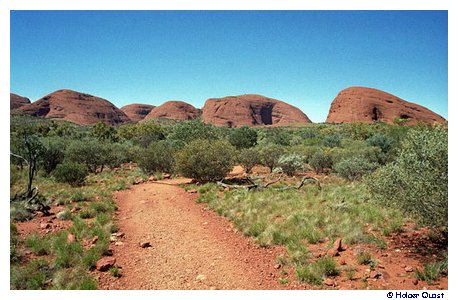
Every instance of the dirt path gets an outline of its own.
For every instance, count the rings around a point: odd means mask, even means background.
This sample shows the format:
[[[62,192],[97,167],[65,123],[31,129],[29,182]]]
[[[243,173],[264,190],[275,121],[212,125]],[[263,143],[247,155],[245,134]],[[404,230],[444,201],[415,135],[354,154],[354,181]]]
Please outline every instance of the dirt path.
[[[281,270],[275,268],[276,264],[275,258],[284,250],[278,247],[272,248],[260,248],[250,239],[243,236],[234,230],[230,222],[194,201],[199,195],[188,193],[177,185],[187,181],[182,179],[175,179],[137,185],[128,190],[116,193],[116,201],[119,209],[117,213],[117,222],[124,237],[118,239],[117,246],[112,246],[117,266],[121,267],[123,276],[117,279],[106,273],[99,273],[99,288],[104,289],[281,289],[287,287],[278,283]],[[153,247],[145,248],[139,247],[139,242],[150,242]]]

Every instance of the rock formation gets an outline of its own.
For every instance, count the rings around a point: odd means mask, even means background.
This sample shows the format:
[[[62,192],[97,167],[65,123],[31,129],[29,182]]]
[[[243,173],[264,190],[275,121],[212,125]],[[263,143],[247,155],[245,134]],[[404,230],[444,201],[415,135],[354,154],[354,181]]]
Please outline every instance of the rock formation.
[[[30,104],[32,102],[28,99],[30,98],[23,97],[13,93],[10,93],[10,110],[16,109],[22,107],[22,106]]]
[[[428,109],[420,105],[406,101],[393,95],[377,89],[362,87],[351,87],[341,91],[332,102],[326,122],[329,123],[338,123],[359,122],[363,123],[382,122],[392,124],[397,121],[410,125],[414,125],[418,123],[426,123],[430,124],[438,122],[445,122],[444,118]]]
[[[219,126],[235,127],[248,126],[271,125],[286,126],[295,123],[311,123],[310,119],[299,109],[282,101],[254,94],[248,94],[237,96],[230,96],[222,98],[212,98],[207,100],[203,108],[202,118],[204,123],[210,123]]]
[[[200,114],[199,110],[193,106],[187,103],[180,101],[168,101],[159,106],[155,107],[144,119],[145,120],[152,118],[161,118],[179,120],[191,120],[197,118]]]
[[[82,125],[94,124],[100,121],[113,125],[131,121],[126,114],[120,110],[109,101],[98,97],[70,90],[63,89],[54,92],[28,105],[19,108],[26,114],[38,117],[61,119]]]
[[[155,108],[155,106],[146,104],[130,104],[123,107],[119,109],[124,112],[130,119],[131,121],[136,122],[140,121],[146,117],[151,111],[151,110]]]

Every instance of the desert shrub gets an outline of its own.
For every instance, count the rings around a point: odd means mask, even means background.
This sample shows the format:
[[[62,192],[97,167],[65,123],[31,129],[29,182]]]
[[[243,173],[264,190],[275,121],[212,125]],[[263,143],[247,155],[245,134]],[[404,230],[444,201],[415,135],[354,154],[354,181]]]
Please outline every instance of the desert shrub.
[[[320,149],[320,150],[316,151],[311,157],[309,161],[309,165],[318,173],[321,173],[326,169],[332,168],[333,163],[332,158],[330,154]]]
[[[143,172],[150,175],[156,172],[172,173],[174,169],[175,161],[174,154],[174,150],[168,142],[164,141],[160,141],[150,144],[147,148],[140,151],[137,161],[139,166]]]
[[[135,145],[140,146],[144,148],[148,147],[150,143],[159,141],[165,139],[166,131],[164,127],[151,121],[147,121],[142,123],[122,125],[118,128],[117,133],[120,138],[123,139],[132,141]]]
[[[53,174],[57,182],[67,183],[73,186],[80,186],[84,184],[85,179],[88,174],[88,171],[85,165],[76,163],[65,163],[57,166]]]
[[[101,141],[105,141],[116,142],[118,139],[117,130],[112,126],[101,121],[100,121],[92,127],[90,131],[90,135],[97,139]]]
[[[44,150],[41,159],[41,164],[45,174],[49,175],[56,168],[58,164],[60,164],[64,161],[65,155],[65,149],[67,144],[66,141],[61,138],[55,138],[49,139],[49,138],[43,141],[44,146]]]
[[[253,147],[256,145],[257,141],[257,131],[253,129],[246,126],[242,126],[244,127],[233,129],[232,131],[229,135],[229,141],[232,145],[238,149],[249,148]]]
[[[259,148],[260,160],[262,165],[270,168],[272,172],[273,168],[278,166],[278,161],[281,156],[285,153],[285,147],[279,145],[273,144],[268,144]]]
[[[384,153],[386,153],[390,151],[393,144],[393,140],[385,135],[377,133],[372,136],[366,140],[368,144],[375,147],[379,147]]]
[[[285,146],[289,146],[290,144],[291,134],[287,129],[278,127],[272,127],[268,128],[264,128],[259,131],[258,136],[258,144],[261,145],[267,145],[271,144]]]
[[[362,157],[357,156],[346,159],[339,162],[334,165],[334,169],[338,175],[348,180],[352,181],[361,179],[365,175],[372,173],[378,166],[378,164],[372,162]]]
[[[431,128],[422,128],[409,131],[401,146],[395,161],[379,169],[366,181],[373,198],[382,203],[400,208],[414,216],[423,224],[440,227],[447,226],[448,196],[448,159],[447,130],[441,126]]]
[[[332,135],[325,136],[323,139],[323,145],[330,148],[339,147],[341,146],[341,138],[340,136],[336,134],[332,134]]]
[[[167,136],[167,140],[170,140],[180,148],[187,144],[191,142],[199,139],[204,140],[214,140],[219,139],[218,131],[213,125],[209,124],[205,124],[198,120],[192,120],[179,123],[173,128],[171,133]]]
[[[281,156],[278,161],[278,165],[287,175],[292,176],[298,171],[303,169],[304,165],[304,159],[302,156],[292,153],[294,154],[286,154]]]
[[[106,143],[101,142],[96,140],[87,140],[83,141],[76,141],[70,144],[67,149],[66,154],[66,158],[69,162],[76,163],[85,164],[90,172],[96,173],[98,170],[102,171],[105,165],[107,165],[110,161],[111,145]]]
[[[10,187],[14,186],[21,178],[21,174],[17,167],[15,165],[11,164],[10,165]]]
[[[330,276],[336,276],[340,274],[337,264],[333,258],[329,256],[325,256],[320,258],[314,263],[308,265],[297,269],[297,275],[300,280],[312,284],[316,285],[320,285],[325,277]]]
[[[423,270],[424,271],[418,270],[416,270],[416,277],[420,280],[426,281],[428,284],[432,284],[435,281],[442,275],[446,275],[448,270],[448,260],[447,255],[444,259],[439,261],[424,265]]]
[[[196,140],[185,146],[181,151],[177,153],[176,160],[178,170],[183,176],[192,178],[202,182],[215,181],[223,179],[232,168],[234,164],[235,158],[234,158],[236,150],[230,143],[224,140],[211,141],[205,140]]]
[[[111,168],[119,167],[120,165],[124,163],[128,163],[134,160],[133,154],[131,150],[131,146],[130,146],[126,144],[114,143],[109,146],[111,148],[107,155],[106,159],[107,165]]]
[[[249,148],[245,149],[242,149],[240,152],[238,161],[242,166],[245,169],[246,173],[250,173],[253,167],[259,164],[260,164],[259,152],[258,149],[254,148]]]

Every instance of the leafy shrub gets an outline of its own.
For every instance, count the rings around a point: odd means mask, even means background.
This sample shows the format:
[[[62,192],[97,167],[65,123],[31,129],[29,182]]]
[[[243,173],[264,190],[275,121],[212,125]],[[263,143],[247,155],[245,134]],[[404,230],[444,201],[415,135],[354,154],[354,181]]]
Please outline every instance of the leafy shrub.
[[[447,226],[448,214],[448,159],[447,130],[440,126],[431,128],[422,128],[409,131],[401,146],[395,161],[377,170],[367,181],[368,188],[376,201],[397,207],[417,217],[422,224],[438,227]]]
[[[76,163],[65,163],[57,166],[53,174],[57,182],[67,183],[73,186],[80,186],[84,184],[85,179],[88,175],[88,171],[85,165]]]
[[[330,148],[339,147],[341,146],[341,138],[340,136],[336,134],[332,134],[332,135],[325,136],[323,140],[323,145]]]
[[[110,150],[107,154],[106,161],[108,166],[111,168],[119,167],[120,165],[124,163],[128,163],[134,160],[133,154],[131,150],[129,145],[117,143],[114,143],[110,145]]]
[[[292,153],[294,154],[286,154],[281,156],[278,161],[278,165],[287,175],[292,176],[298,171],[304,168],[304,159],[302,156]]]
[[[352,181],[361,179],[365,175],[372,173],[378,166],[376,163],[373,163],[362,157],[355,157],[349,158],[341,161],[334,165],[334,169],[338,175],[348,180]]]
[[[100,121],[92,127],[91,130],[90,135],[101,141],[107,141],[116,142],[118,139],[117,130],[112,126],[101,121]]]
[[[366,140],[369,145],[373,146],[378,147],[385,153],[389,152],[391,149],[393,144],[393,140],[385,135],[377,133],[372,136]]]
[[[144,148],[148,147],[152,142],[156,142],[165,139],[166,130],[160,125],[148,120],[148,121],[140,123],[123,125],[118,128],[118,135],[122,138],[127,140],[131,140],[134,144],[140,146]]]
[[[180,148],[187,144],[191,142],[199,139],[204,140],[217,140],[219,137],[218,131],[213,125],[209,124],[205,124],[198,120],[192,120],[179,123],[173,128],[171,133],[166,138],[171,141],[175,144]]]
[[[274,167],[278,166],[278,161],[281,156],[285,153],[285,147],[279,145],[273,144],[269,144],[259,148],[260,160],[262,165],[270,168],[271,172],[272,171]]]
[[[416,271],[416,277],[420,280],[426,281],[428,284],[432,284],[434,281],[438,279],[440,275],[445,275],[448,269],[448,261],[446,256],[443,260],[436,262],[424,265],[423,271],[417,270]]]
[[[151,144],[145,149],[140,152],[138,159],[138,164],[142,171],[150,175],[154,173],[159,172],[172,173],[174,169],[175,162],[174,153],[174,149],[165,141],[160,141]]]
[[[238,149],[249,148],[253,147],[256,145],[257,141],[257,131],[253,129],[246,126],[244,126],[240,128],[233,129],[230,135],[229,136],[229,142]]]
[[[246,172],[246,173],[250,173],[253,167],[259,164],[260,164],[259,151],[255,148],[246,148],[248,149],[243,149],[240,151],[239,158],[239,162],[244,168]]]
[[[309,161],[310,166],[318,173],[322,173],[325,169],[332,168],[333,163],[332,158],[329,154],[320,149],[320,150],[316,151],[311,157]]]
[[[78,141],[74,142],[68,146],[66,153],[67,160],[73,163],[85,164],[90,172],[96,173],[98,170],[103,171],[104,166],[108,164],[110,160],[111,145],[106,143],[101,142],[96,140],[86,140],[84,141]]]
[[[276,127],[271,127],[269,128],[265,128],[261,129],[258,135],[258,144],[261,145],[267,145],[272,144],[277,145],[286,146],[290,145],[291,135],[291,133],[284,128]]]
[[[58,164],[60,164],[64,161],[65,155],[65,150],[67,143],[61,138],[55,138],[51,139],[46,139],[44,142],[44,150],[42,155],[41,162],[43,169],[48,176],[52,171],[56,168]]]
[[[10,165],[10,187],[14,186],[21,178],[21,174],[20,172],[15,165],[11,164]]]
[[[192,178],[202,182],[215,181],[223,179],[232,168],[234,163],[235,148],[228,142],[224,140],[211,141],[205,140],[196,140],[185,146],[181,151],[177,153],[176,161],[178,170],[183,176]]]

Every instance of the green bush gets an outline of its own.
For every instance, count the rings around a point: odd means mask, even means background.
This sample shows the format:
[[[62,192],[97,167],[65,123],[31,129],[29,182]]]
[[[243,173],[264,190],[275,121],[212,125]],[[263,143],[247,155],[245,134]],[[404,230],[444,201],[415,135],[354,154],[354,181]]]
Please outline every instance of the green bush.
[[[53,174],[57,182],[67,183],[73,186],[83,186],[85,179],[88,175],[88,171],[85,165],[76,163],[65,163],[57,166]]]
[[[285,153],[285,147],[283,146],[278,145],[274,144],[268,144],[259,148],[260,160],[262,165],[268,167],[271,171],[276,167],[278,166],[278,161],[281,156]]]
[[[170,144],[165,141],[160,141],[158,142],[152,143],[144,150],[140,151],[138,159],[137,159],[139,167],[141,168],[143,172],[150,175],[159,172],[172,173],[174,169],[175,164],[174,151]]]
[[[323,139],[323,145],[330,148],[339,147],[341,146],[341,138],[340,136],[336,134],[332,134],[332,135],[325,136]]]
[[[53,138],[51,139],[46,139],[43,143],[45,148],[41,158],[41,164],[46,174],[49,175],[56,168],[58,164],[60,164],[64,161],[65,155],[65,151],[67,144],[65,140],[61,138]]]
[[[372,136],[366,140],[369,145],[373,146],[378,147],[385,153],[389,152],[391,149],[393,144],[393,140],[385,135],[377,133]]]
[[[376,163],[371,162],[364,158],[356,156],[351,158],[345,159],[339,162],[334,165],[334,169],[338,175],[348,180],[352,181],[361,179],[365,175],[372,173],[378,166]]]
[[[303,169],[304,167],[304,158],[301,156],[297,154],[291,153],[293,154],[286,154],[281,156],[278,161],[278,165],[287,175],[292,176],[298,171]]]
[[[261,163],[260,161],[259,154],[260,156],[259,151],[255,148],[250,148],[246,149],[242,149],[240,152],[239,157],[239,162],[244,169],[245,169],[246,173],[250,173],[253,167]]]
[[[167,136],[167,140],[171,141],[180,148],[187,144],[191,142],[199,139],[206,140],[218,140],[219,136],[218,130],[213,125],[209,124],[205,124],[198,120],[192,120],[179,123],[173,128],[171,133]]]
[[[96,173],[98,170],[103,171],[104,166],[110,163],[111,145],[106,143],[101,142],[97,140],[86,140],[82,141],[76,141],[69,145],[66,152],[66,158],[69,162],[76,163],[85,164],[90,172]]]
[[[374,199],[384,204],[397,207],[418,218],[420,223],[437,227],[447,227],[448,213],[448,146],[447,142],[448,136],[446,128],[437,126],[430,128],[421,128],[409,131],[401,146],[395,161],[379,169],[367,179],[367,184]]]
[[[320,150],[316,151],[311,157],[309,161],[309,165],[318,173],[322,173],[325,169],[329,169],[332,168],[333,163],[331,155],[326,152],[320,149]]]
[[[224,140],[211,141],[205,140],[196,140],[185,146],[181,151],[177,153],[176,161],[178,170],[183,176],[195,179],[201,182],[215,181],[223,179],[233,167],[235,160],[234,156],[236,151],[234,147],[228,142]]]
[[[242,126],[244,127],[233,129],[231,132],[229,136],[229,141],[232,145],[238,149],[249,148],[253,147],[256,145],[257,141],[257,131],[254,129],[250,128],[246,126]]]

